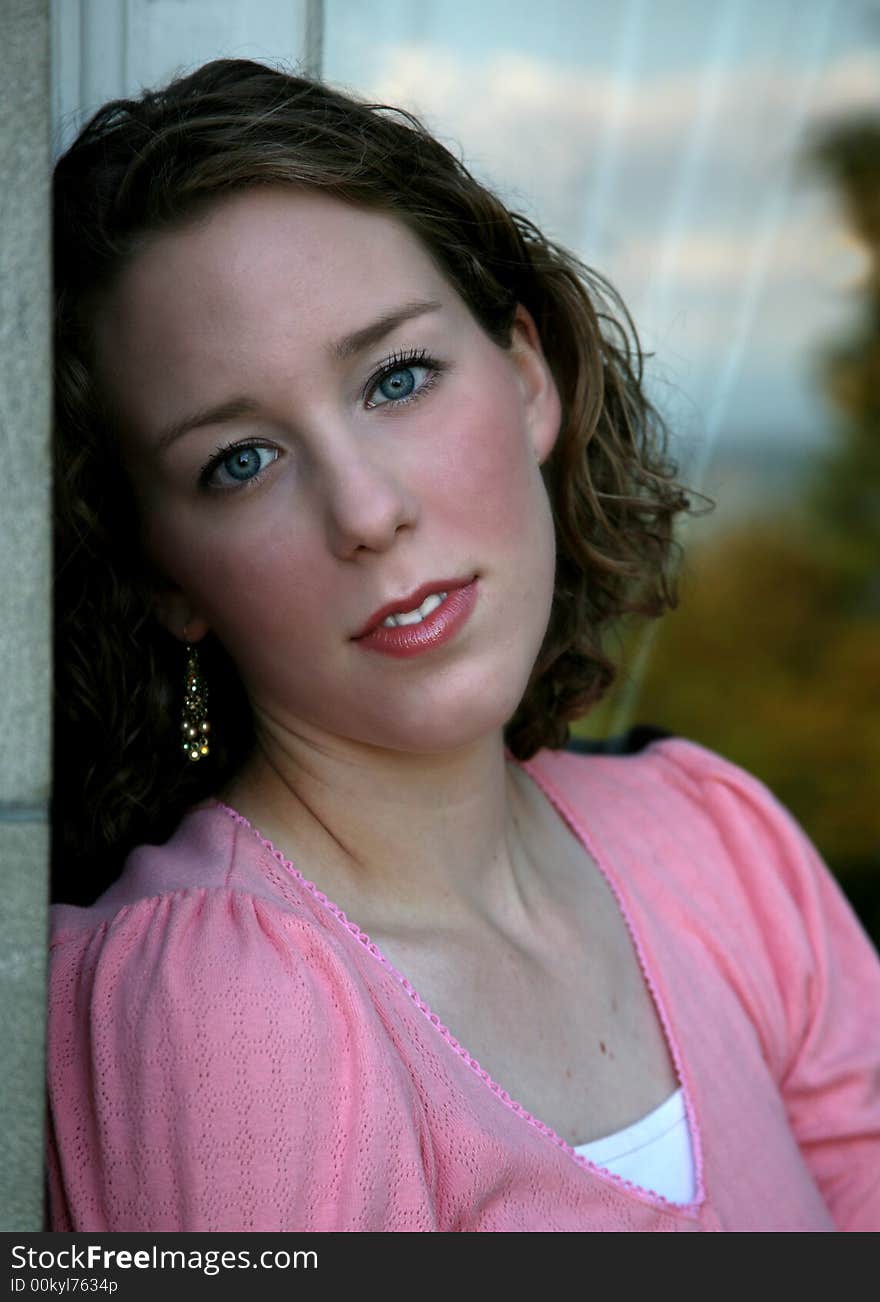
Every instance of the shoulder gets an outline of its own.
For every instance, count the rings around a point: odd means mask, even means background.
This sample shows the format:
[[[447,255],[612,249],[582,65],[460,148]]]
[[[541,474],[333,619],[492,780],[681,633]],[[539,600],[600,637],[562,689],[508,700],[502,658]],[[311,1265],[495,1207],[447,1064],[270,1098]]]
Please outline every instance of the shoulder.
[[[815,852],[798,823],[763,782],[738,765],[697,743],[651,730],[643,730],[642,744],[541,752],[528,766],[562,810],[579,822],[585,821],[613,837],[618,845],[640,847],[641,854],[654,845],[678,859],[711,852],[713,861],[730,860],[747,873],[750,866],[767,865],[769,854],[789,878],[804,856],[815,857]]]
[[[139,847],[130,855],[120,879],[89,908],[55,905],[51,911],[50,1026],[56,1048],[61,1037],[89,1035],[139,1036],[144,1043],[170,1042],[173,1027],[180,1042],[224,1042],[232,1019],[271,1039],[276,1018],[282,1015],[292,1031],[306,1025],[330,1030],[334,1024],[333,1007],[361,997],[351,966],[337,957],[344,947],[326,915],[295,877],[295,872],[249,825],[238,822],[218,804],[191,811],[165,845]]]
[[[130,856],[120,880],[88,909],[58,906],[53,909],[49,986],[48,1058],[57,1100],[71,1087],[72,1073],[81,1072],[84,1095],[96,1060],[104,1064],[105,1081],[114,1074],[115,1098],[128,1091],[167,1102],[177,1090],[204,1095],[216,1111],[217,1084],[266,1072],[315,1072],[318,1063],[329,1063],[349,1021],[363,1017],[366,995],[342,931],[295,877],[295,871],[248,825],[214,805],[191,812],[165,846],[141,846]]]
[[[803,829],[763,782],[732,762],[696,743],[673,737],[659,737],[634,754],[543,752],[529,765],[538,780],[614,881],[639,903],[642,917],[669,946],[684,935],[703,952],[704,959],[723,970],[752,1008],[756,1025],[786,1028],[773,1053],[781,1073],[831,999],[838,1025],[850,1022],[863,1037],[866,1032],[864,1010],[872,990],[880,998],[880,969],[875,952],[834,878]]]
[[[283,860],[249,827],[216,808],[191,814],[167,845],[142,847],[133,854],[119,883],[89,909],[55,908],[47,1038],[51,1197],[55,1228],[137,1230],[253,1229],[286,1230],[334,1218],[336,1159],[344,1151],[356,1095],[381,1110],[397,1080],[378,1039],[370,989],[358,964],[362,952]]]
[[[573,739],[566,749],[541,751],[530,763],[539,773],[561,783],[573,794],[588,793],[591,786],[616,787],[621,793],[660,794],[679,794],[698,803],[715,784],[732,786],[759,803],[782,809],[767,787],[744,769],[719,754],[697,743],[656,728],[639,726],[620,736],[605,740]]]
[[[737,964],[759,963],[766,975],[772,968],[790,993],[799,985],[803,997],[830,943],[871,949],[839,887],[805,832],[764,783],[737,765],[701,745],[675,737],[660,737],[635,754],[541,753],[533,764],[534,775],[613,880],[638,899],[658,925],[700,936],[707,950]]]
[[[269,903],[295,905],[298,898],[290,883],[290,873],[283,870],[281,857],[249,827],[216,802],[206,802],[189,812],[166,843],[141,845],[129,854],[119,879],[89,907],[58,904],[50,909],[52,947],[80,941],[87,935],[105,929],[122,917],[148,918],[171,902],[183,902],[188,895],[246,894]]]

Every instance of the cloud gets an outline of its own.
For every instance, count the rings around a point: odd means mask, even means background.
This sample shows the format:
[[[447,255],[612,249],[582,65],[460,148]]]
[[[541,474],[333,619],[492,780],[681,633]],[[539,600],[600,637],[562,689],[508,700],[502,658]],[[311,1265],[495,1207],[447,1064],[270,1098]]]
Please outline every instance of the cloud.
[[[419,44],[391,47],[375,88],[386,102],[410,105],[427,118],[432,128],[461,145],[469,164],[506,194],[526,200],[533,216],[575,241],[581,217],[595,199],[596,172],[614,171],[613,189],[622,201],[598,234],[613,241],[615,229],[626,236],[657,217],[664,200],[671,201],[686,167],[698,164],[693,211],[722,206],[730,213],[752,209],[762,187],[778,175],[791,122],[804,89],[805,70],[796,64],[754,60],[727,65],[714,83],[703,68],[643,77],[631,83],[621,82],[612,71],[582,73],[518,52],[499,50],[472,64],[461,53]],[[837,56],[813,78],[809,94],[808,125],[846,113],[879,108],[880,53],[858,50]]]
[[[822,220],[812,208],[785,223],[784,234],[774,245],[768,275],[778,282],[791,282],[815,292],[834,295],[851,292],[863,283],[870,264],[867,253],[858,242],[834,225],[831,219]],[[720,289],[738,290],[754,253],[754,239],[750,231],[704,228],[693,231],[682,242],[674,267],[674,280],[683,290],[715,292]],[[659,239],[650,235],[630,241],[626,249],[627,274],[633,281],[646,283],[663,254]]]
[[[507,125],[515,121],[518,127],[577,126],[579,139],[596,139],[610,110],[622,111],[625,134],[649,145],[668,138],[679,142],[693,125],[695,106],[715,93],[703,69],[643,76],[622,95],[620,79],[615,73],[573,70],[515,51],[482,52],[479,63],[470,63],[464,52],[410,43],[389,48],[376,88],[389,102],[415,105],[430,116],[472,128],[474,140],[491,140],[511,154]],[[782,118],[800,93],[805,70],[792,61],[752,60],[731,64],[721,70],[721,103],[737,104],[747,120],[760,120],[767,133],[766,106]],[[813,117],[878,107],[880,53],[856,49],[836,57],[813,80],[811,99]],[[729,138],[742,134],[743,116],[732,120],[726,110],[718,114],[723,134]]]

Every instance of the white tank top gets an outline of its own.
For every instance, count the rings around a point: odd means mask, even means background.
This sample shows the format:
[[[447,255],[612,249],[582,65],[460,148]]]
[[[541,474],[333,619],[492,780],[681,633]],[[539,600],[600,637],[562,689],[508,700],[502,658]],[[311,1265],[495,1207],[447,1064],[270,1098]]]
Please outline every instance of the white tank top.
[[[643,1188],[660,1194],[672,1202],[685,1204],[693,1201],[696,1191],[694,1159],[685,1109],[683,1092],[680,1088],[655,1110],[631,1125],[609,1136],[578,1146],[573,1150],[594,1164],[617,1174]]]

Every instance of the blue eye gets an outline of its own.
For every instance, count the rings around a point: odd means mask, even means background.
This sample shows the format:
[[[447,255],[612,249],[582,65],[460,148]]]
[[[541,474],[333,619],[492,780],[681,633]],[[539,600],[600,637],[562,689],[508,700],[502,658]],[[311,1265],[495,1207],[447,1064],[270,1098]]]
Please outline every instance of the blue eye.
[[[404,367],[389,373],[382,379],[378,386],[379,391],[388,401],[407,397],[412,393],[416,386],[414,375],[414,369],[410,367]],[[415,368],[424,370],[426,368]]]
[[[431,359],[423,352],[416,354],[398,354],[388,359],[370,381],[365,392],[366,405],[369,409],[385,406],[394,406],[414,400],[430,388],[444,367]]]
[[[232,487],[249,483],[257,478],[279,455],[276,449],[256,444],[242,444],[223,449],[211,459],[201,472],[200,481],[203,485],[211,487]]]

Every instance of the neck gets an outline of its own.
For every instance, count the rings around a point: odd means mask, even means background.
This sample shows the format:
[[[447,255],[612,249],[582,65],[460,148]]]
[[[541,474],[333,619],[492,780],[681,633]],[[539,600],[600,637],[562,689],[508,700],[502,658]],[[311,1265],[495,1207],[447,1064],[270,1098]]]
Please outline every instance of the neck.
[[[514,925],[528,909],[526,897],[534,871],[526,846],[534,799],[528,778],[506,760],[501,731],[456,751],[426,755],[386,751],[352,742],[317,745],[300,737],[261,735],[259,746],[244,771],[220,794],[280,848],[303,872],[368,930],[366,919],[372,920],[373,929],[453,923],[471,917],[503,919]]]

